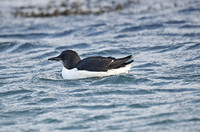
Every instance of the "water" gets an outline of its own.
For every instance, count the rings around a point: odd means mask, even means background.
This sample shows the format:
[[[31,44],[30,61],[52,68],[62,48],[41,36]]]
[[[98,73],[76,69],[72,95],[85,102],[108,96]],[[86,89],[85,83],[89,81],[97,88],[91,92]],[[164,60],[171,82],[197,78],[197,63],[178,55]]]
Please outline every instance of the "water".
[[[163,2],[154,0],[149,2],[142,1],[130,8],[120,11],[115,11],[98,15],[76,15],[40,18],[27,18],[7,16],[1,10],[0,29],[0,131],[100,131],[181,131],[200,131],[200,31],[200,2],[196,0],[175,1],[175,3],[169,1]],[[61,73],[62,64],[57,62],[47,61],[48,58],[57,55],[62,51],[67,49],[72,49],[78,52],[82,58],[95,55],[121,57],[132,54],[135,61],[129,74],[125,74],[100,78],[90,78],[78,80],[62,80]],[[12,1],[7,1],[6,6],[13,5]]]

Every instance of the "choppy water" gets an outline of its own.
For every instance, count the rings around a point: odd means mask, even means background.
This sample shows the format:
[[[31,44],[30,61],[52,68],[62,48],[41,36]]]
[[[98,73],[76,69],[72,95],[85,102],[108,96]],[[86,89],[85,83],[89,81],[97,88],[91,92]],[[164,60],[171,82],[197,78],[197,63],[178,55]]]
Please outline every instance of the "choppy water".
[[[200,131],[200,1],[177,1],[183,5],[179,7],[167,5],[165,9],[156,8],[151,10],[143,10],[145,6],[144,2],[137,5],[137,11],[133,12],[128,10],[124,11],[107,13],[100,15],[88,15],[84,16],[76,15],[45,18],[27,18],[1,17],[0,22],[0,131],[99,131],[191,131]],[[63,80],[61,76],[62,63],[46,61],[48,58],[57,55],[64,49],[72,49],[78,52],[82,58],[95,55],[121,57],[132,54],[135,60],[129,74],[99,78],[92,78],[77,80]],[[153,1],[145,4],[158,7]]]

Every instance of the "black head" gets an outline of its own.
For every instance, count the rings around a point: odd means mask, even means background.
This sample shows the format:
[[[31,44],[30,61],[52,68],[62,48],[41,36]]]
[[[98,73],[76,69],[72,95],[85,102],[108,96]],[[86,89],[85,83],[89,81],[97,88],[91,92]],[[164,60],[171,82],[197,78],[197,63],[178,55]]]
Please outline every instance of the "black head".
[[[74,68],[77,63],[81,60],[79,56],[75,51],[71,50],[66,50],[62,52],[59,56],[50,58],[48,60],[60,61],[60,60],[62,61],[64,66],[66,67],[64,68],[70,69]]]

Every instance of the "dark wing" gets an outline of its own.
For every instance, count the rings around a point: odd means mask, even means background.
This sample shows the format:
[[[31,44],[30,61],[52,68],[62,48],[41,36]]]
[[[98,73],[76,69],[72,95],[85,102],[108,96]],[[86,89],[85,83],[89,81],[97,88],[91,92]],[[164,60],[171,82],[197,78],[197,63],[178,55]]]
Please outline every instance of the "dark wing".
[[[108,69],[114,69],[118,68],[123,67],[133,62],[132,57],[132,55],[130,55],[128,56],[123,58],[115,59],[114,60],[109,66]],[[112,58],[111,56],[110,58]]]
[[[79,69],[77,70],[81,70],[96,71],[107,71],[109,66],[110,66],[110,65],[114,60],[114,58],[110,57],[104,57],[97,56],[93,57],[89,57],[82,60],[78,63],[76,64],[75,68]]]

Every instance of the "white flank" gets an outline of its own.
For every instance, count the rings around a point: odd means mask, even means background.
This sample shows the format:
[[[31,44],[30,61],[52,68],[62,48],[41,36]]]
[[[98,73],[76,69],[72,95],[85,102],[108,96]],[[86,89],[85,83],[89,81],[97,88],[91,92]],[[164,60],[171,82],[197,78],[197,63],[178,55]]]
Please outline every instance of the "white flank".
[[[70,70],[69,70],[64,67],[62,69],[62,77],[65,79],[79,79],[83,78],[96,77],[101,77],[113,75],[116,75],[124,73],[128,73],[131,68],[131,64],[130,64],[128,65],[127,65],[124,67],[116,69],[109,70],[106,72],[96,72],[83,70],[79,70],[75,68],[74,68]]]

